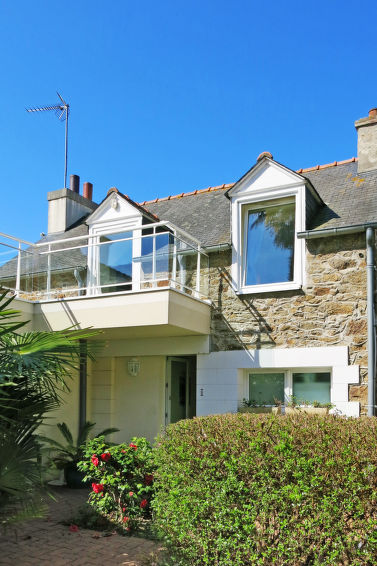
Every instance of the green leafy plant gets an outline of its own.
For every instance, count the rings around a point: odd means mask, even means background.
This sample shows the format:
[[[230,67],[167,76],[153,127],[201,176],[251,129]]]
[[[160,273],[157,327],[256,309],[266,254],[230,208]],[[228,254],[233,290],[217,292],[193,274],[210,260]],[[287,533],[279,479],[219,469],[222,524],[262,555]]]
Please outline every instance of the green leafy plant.
[[[66,444],[60,442],[45,436],[39,436],[40,440],[48,445],[47,450],[56,452],[51,459],[52,463],[59,469],[65,469],[70,466],[75,465],[82,459],[83,455],[84,445],[87,441],[91,430],[92,430],[96,423],[94,423],[87,421],[80,429],[76,441],[74,441],[73,436],[69,428],[65,422],[56,424],[58,429],[65,440]],[[100,432],[99,432],[97,436],[106,436],[119,431],[119,428],[107,428]]]
[[[156,481],[153,505],[155,526],[171,554],[190,565],[242,566],[247,564],[261,566],[297,564],[316,566],[373,565],[377,554],[377,419],[347,419],[330,415],[322,417],[300,413],[289,416],[269,416],[237,413],[190,419],[169,425],[155,448]]]
[[[87,355],[91,358],[94,352],[86,347],[85,340],[97,333],[85,330],[68,330],[56,332],[19,332],[25,329],[26,322],[20,320],[20,312],[10,307],[13,298],[8,298],[4,292],[0,297],[0,524],[7,525],[27,518],[42,516],[46,509],[42,501],[41,450],[36,431],[44,420],[45,414],[59,406],[61,392],[68,390],[67,382],[71,371],[77,368],[81,355]]]
[[[334,406],[331,402],[323,403],[315,400],[311,403],[308,403],[308,405],[312,405],[315,408],[325,408],[331,410]]]
[[[103,436],[89,441],[85,444],[83,460],[78,464],[78,469],[85,473],[85,480],[91,482],[92,490],[88,502],[98,511],[124,527],[126,532],[130,532],[139,524],[142,519],[150,517],[151,509],[150,503],[154,488],[154,471],[151,446],[145,438],[133,438],[129,444],[112,445],[106,442]]]
[[[258,402],[254,399],[249,399],[243,398],[242,405],[240,406],[249,408],[262,407],[271,406],[271,404],[266,401],[260,401]],[[274,402],[273,406],[281,406],[283,402],[278,399],[274,398]]]

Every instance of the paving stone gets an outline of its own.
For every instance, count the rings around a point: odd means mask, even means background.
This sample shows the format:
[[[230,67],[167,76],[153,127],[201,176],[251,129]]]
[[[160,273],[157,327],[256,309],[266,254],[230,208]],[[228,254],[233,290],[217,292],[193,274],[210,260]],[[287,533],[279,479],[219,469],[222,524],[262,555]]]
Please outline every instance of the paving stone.
[[[106,537],[93,538],[98,532],[80,528],[79,532],[71,533],[68,526],[62,525],[60,521],[68,520],[74,515],[76,510],[87,500],[88,490],[71,490],[67,488],[54,488],[52,492],[56,500],[48,500],[49,512],[47,518],[33,520],[20,525],[16,533],[13,529],[0,537],[0,566],[142,566],[145,558],[151,553],[158,551],[158,545],[152,541],[136,537],[123,537],[116,534]]]

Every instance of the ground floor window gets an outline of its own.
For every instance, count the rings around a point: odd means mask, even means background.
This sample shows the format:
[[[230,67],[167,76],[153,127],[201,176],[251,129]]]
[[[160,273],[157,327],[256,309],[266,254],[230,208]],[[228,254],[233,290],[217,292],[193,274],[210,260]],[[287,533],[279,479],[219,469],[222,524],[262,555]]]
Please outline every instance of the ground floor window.
[[[246,387],[245,396],[253,405],[275,405],[279,403],[286,403],[292,401],[300,405],[319,403],[323,404],[330,403],[331,399],[330,388],[331,390],[331,375],[330,371],[317,370],[296,370],[292,370],[270,371],[266,370],[256,371],[249,371]]]

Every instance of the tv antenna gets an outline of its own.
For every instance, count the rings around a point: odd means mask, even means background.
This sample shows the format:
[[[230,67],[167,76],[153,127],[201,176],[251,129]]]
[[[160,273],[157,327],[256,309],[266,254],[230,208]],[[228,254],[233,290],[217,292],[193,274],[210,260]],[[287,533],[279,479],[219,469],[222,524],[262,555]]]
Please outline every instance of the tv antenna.
[[[28,112],[33,112],[54,111],[58,117],[59,121],[65,121],[65,156],[64,179],[64,189],[67,185],[67,169],[68,147],[68,125],[69,109],[69,105],[57,91],[57,94],[61,100],[61,104],[58,104],[49,106],[28,108],[25,110]]]

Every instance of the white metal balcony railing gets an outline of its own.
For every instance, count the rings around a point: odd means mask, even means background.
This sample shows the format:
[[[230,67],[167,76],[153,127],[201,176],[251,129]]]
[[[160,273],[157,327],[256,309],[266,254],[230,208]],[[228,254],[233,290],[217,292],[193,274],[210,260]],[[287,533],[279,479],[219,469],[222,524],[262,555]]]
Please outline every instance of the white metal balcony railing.
[[[208,296],[208,256],[204,253],[198,240],[168,222],[158,222],[114,233],[78,236],[65,239],[53,240],[34,244],[0,232],[0,288],[14,292],[17,297],[30,301],[36,302],[87,296],[97,296],[107,293],[129,293],[166,288],[173,288],[187,295],[206,300]]]

